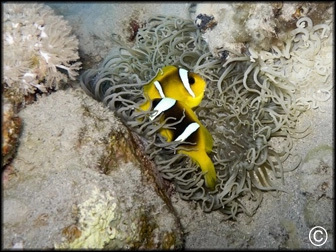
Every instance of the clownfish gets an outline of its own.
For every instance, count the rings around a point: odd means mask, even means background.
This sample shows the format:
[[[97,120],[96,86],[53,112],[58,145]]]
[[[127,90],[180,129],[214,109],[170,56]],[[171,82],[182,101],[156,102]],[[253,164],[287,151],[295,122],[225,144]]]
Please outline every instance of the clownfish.
[[[179,146],[184,147],[176,152],[187,155],[199,165],[204,175],[206,185],[209,189],[214,190],[216,182],[216,173],[214,165],[212,161],[208,155],[211,151],[213,147],[213,138],[207,129],[202,125],[197,116],[190,107],[183,102],[170,98],[158,98],[152,100],[152,107],[153,113],[148,117],[151,121],[162,114],[163,116],[162,120],[167,119],[166,124],[179,123],[169,128],[163,128],[159,131],[161,135],[166,138],[167,142],[176,141],[180,141]]]
[[[189,71],[183,68],[179,68],[175,66],[169,65],[171,66],[166,66],[159,70],[156,76],[147,84],[143,88],[143,92],[146,98],[146,102],[140,106],[141,109],[147,111],[150,107],[150,101],[157,98],[164,98],[168,97],[179,101],[183,101],[188,107],[193,108],[199,105],[204,97],[204,93],[206,85],[205,80],[199,75],[195,73]]]

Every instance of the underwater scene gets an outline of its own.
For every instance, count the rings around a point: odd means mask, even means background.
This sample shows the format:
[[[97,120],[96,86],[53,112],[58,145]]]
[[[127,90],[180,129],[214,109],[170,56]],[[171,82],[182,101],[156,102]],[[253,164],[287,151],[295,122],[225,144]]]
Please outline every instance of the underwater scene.
[[[290,3],[276,2],[252,4],[246,3],[92,3],[32,3],[26,4],[7,2],[2,4],[3,14],[2,140],[3,248],[8,249],[183,249],[330,249],[335,247],[333,217],[334,191],[333,168],[334,137],[333,132],[334,73],[333,63],[334,7],[333,2],[315,3]]]

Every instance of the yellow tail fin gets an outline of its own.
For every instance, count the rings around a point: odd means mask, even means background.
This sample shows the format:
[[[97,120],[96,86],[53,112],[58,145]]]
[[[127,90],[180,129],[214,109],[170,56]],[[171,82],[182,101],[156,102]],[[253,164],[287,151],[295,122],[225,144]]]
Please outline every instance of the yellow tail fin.
[[[191,158],[196,162],[198,163],[204,175],[206,185],[210,190],[214,190],[215,189],[216,181],[216,173],[214,165],[212,161],[205,151],[194,151],[180,150],[179,152],[189,156]]]

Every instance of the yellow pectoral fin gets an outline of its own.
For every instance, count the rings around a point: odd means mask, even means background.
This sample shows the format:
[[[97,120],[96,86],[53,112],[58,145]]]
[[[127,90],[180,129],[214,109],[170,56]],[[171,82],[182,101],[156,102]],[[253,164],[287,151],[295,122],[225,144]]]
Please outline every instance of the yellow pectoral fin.
[[[167,142],[171,142],[173,138],[173,134],[172,130],[166,129],[161,129],[160,132],[161,135],[164,136]]]
[[[146,102],[139,106],[141,110],[146,111],[150,108],[150,102],[148,99]]]
[[[206,152],[206,153],[210,153],[212,151],[213,145],[213,140],[212,136],[208,130],[207,130],[203,125],[201,129],[202,131],[202,135],[204,136],[202,140],[203,145],[204,143],[204,148]]]
[[[216,181],[216,173],[214,165],[212,161],[205,151],[191,151],[181,150],[178,152],[187,155],[191,158],[196,162],[198,163],[204,175],[206,185],[210,190],[214,190],[215,189]]]

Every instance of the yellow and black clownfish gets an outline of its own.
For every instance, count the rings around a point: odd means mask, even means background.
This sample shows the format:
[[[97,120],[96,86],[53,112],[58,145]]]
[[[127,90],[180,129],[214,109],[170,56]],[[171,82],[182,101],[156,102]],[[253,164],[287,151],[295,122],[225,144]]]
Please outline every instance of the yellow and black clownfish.
[[[152,108],[153,112],[148,119],[153,120],[162,114],[163,116],[162,120],[167,119],[167,125],[181,121],[172,128],[162,128],[159,133],[166,138],[167,142],[176,141],[182,142],[179,146],[184,147],[176,152],[187,155],[199,165],[204,174],[206,185],[210,190],[214,190],[216,183],[216,173],[214,165],[207,153],[211,152],[213,145],[213,140],[211,135],[207,129],[202,125],[197,116],[190,107],[183,102],[170,98],[158,98],[152,100]]]
[[[206,83],[204,79],[199,75],[195,73],[189,71],[183,68],[179,68],[175,66],[171,65],[170,66],[166,66],[159,70],[156,76],[147,84],[143,88],[143,92],[146,98],[146,102],[139,107],[143,110],[148,110],[150,107],[150,101],[157,98],[164,98],[168,97],[179,101],[183,101],[188,107],[193,108],[200,104],[204,96],[204,92],[206,87]]]

